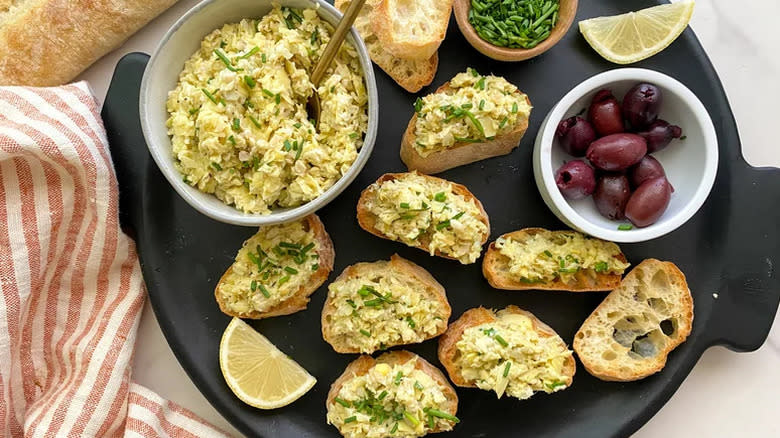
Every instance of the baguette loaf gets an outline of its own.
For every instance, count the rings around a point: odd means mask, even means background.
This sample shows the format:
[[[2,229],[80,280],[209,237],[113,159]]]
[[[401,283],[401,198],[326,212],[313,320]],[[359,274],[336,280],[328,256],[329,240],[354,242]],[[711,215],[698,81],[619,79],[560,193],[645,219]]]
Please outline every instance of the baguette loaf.
[[[354,25],[364,42],[373,61],[403,88],[410,92],[415,93],[432,82],[438,67],[438,55],[435,51],[429,58],[418,60],[407,59],[395,56],[387,52],[377,38],[373,31],[373,20],[376,15],[374,11],[381,0],[367,0],[356,20]],[[335,7],[344,12],[350,4],[350,0],[335,0]]]
[[[347,267],[337,279],[329,285],[329,293],[322,312],[322,337],[339,353],[372,353],[380,349],[422,342],[439,335],[446,330],[451,311],[444,288],[423,268],[394,254],[389,261],[379,261],[371,263],[360,263]]]
[[[588,237],[574,231],[550,231],[540,228],[527,228],[502,235],[488,246],[483,262],[483,274],[491,286],[498,289],[513,290],[564,290],[576,292],[591,291],[610,291],[620,284],[621,276],[628,264],[624,255],[616,244]],[[596,251],[605,251],[603,259],[596,261],[595,267],[577,268],[576,272],[565,278],[556,272],[554,279],[543,281],[532,278],[519,277],[511,272],[512,257],[505,254],[497,247],[497,243],[511,241],[529,244],[533,238],[533,248],[524,247],[518,256],[523,257],[531,256],[532,262],[552,262],[556,271],[560,269],[560,261],[553,255],[569,241],[584,241],[588,248],[581,251],[587,254]],[[574,260],[566,260],[564,255],[564,263],[577,267]],[[611,264],[620,269],[613,271],[608,269]],[[599,269],[599,263],[603,263],[603,269]],[[578,257],[573,257],[582,263]],[[567,238],[572,235],[574,239]]]
[[[458,421],[451,421],[438,417],[433,417],[434,427],[430,428],[428,419],[415,417],[425,412],[409,412],[418,422],[413,430],[402,430],[397,427],[394,434],[389,433],[396,421],[404,429],[412,427],[413,422],[406,417],[399,420],[388,418],[371,422],[368,426],[368,433],[357,428],[353,433],[343,429],[350,425],[354,426],[362,420],[357,419],[345,424],[344,420],[335,412],[346,406],[348,414],[357,417],[358,409],[351,403],[357,400],[343,399],[340,395],[343,388],[357,378],[375,372],[379,378],[386,377],[393,381],[388,385],[378,384],[381,389],[371,392],[376,395],[384,392],[383,400],[397,403],[406,409],[405,403],[420,404],[418,398],[433,397],[435,392],[443,396],[437,406],[425,406],[455,417],[458,406],[458,398],[454,389],[440,370],[416,354],[403,350],[398,350],[385,353],[375,359],[367,355],[362,355],[348,365],[342,375],[333,382],[327,396],[326,405],[328,422],[337,427],[344,437],[355,438],[390,436],[422,436],[428,433],[435,433],[451,430]],[[433,390],[424,386],[422,390],[415,386],[415,380],[408,375],[392,373],[393,367],[406,365],[412,360],[414,370],[424,373],[435,387]],[[395,396],[402,392],[410,392],[416,395],[414,402]]]
[[[215,288],[215,297],[223,313],[240,318],[259,319],[295,313],[306,308],[311,294],[317,290],[327,279],[332,270],[335,256],[333,244],[322,223],[316,215],[312,214],[303,219],[292,223],[262,227],[256,234],[246,241],[236,257],[235,261],[223,275]],[[300,243],[293,242],[283,247],[285,254],[281,256],[273,250],[279,246],[273,242],[286,242],[293,235],[300,235],[302,231],[294,229],[298,224],[307,237],[302,237]],[[279,287],[297,285],[279,298]],[[304,242],[315,245],[308,251],[303,251],[306,247]],[[262,277],[263,272],[270,272],[270,276]],[[298,250],[291,247],[298,244]],[[261,256],[261,250],[267,255]],[[264,250],[260,246],[268,246]],[[293,250],[297,254],[289,254]]]
[[[361,228],[381,238],[398,241],[437,256],[459,261],[466,264],[475,262],[481,253],[481,249],[490,234],[489,218],[480,201],[464,186],[439,178],[413,172],[409,173],[386,173],[362,192],[357,207],[357,219]],[[386,195],[388,182],[392,186],[396,182],[400,185],[404,184],[414,188],[408,192],[419,191],[419,196],[424,200],[413,205],[403,201],[408,198],[393,199]],[[438,194],[448,192],[453,196],[440,203],[434,199]],[[408,234],[397,234],[408,232],[404,227],[419,229],[419,234],[410,238]],[[453,239],[439,239],[447,233]],[[448,240],[455,240],[452,244],[441,243]],[[457,204],[454,211],[449,203]],[[397,223],[401,231],[394,231]],[[471,211],[459,217],[466,209]],[[452,226],[457,219],[457,228]],[[414,216],[408,219],[407,214]],[[414,214],[406,213],[414,210]]]
[[[686,340],[691,331],[693,319],[693,300],[684,275],[673,263],[648,258],[629,272],[617,288],[613,290],[585,321],[575,335],[573,347],[583,365],[589,373],[600,379],[610,381],[631,381],[641,379],[658,372],[665,366],[668,354]]]
[[[414,170],[427,174],[434,174],[463,165],[489,158],[508,154],[518,146],[528,127],[529,118],[522,115],[517,117],[516,122],[509,128],[489,139],[483,139],[456,140],[454,144],[444,148],[421,154],[416,146],[418,142],[418,124],[419,116],[416,112],[410,120],[401,141],[400,154],[401,159],[410,171]],[[435,93],[445,96],[454,92],[449,81],[437,89]],[[481,111],[479,103],[484,103],[485,99],[477,98],[475,102],[469,102],[472,106],[471,111]],[[531,103],[527,95],[515,90],[516,95],[525,101],[530,108]],[[441,129],[450,128],[449,124],[441,123]],[[480,118],[478,112],[476,117]],[[480,92],[469,90],[475,93]]]
[[[390,53],[401,58],[417,60],[429,59],[437,50],[445,36],[450,19],[453,0],[380,0],[376,8],[376,17],[373,21],[373,30],[383,47]]]
[[[0,2],[0,54],[0,85],[56,86],[70,81],[99,58],[117,47],[127,38],[159,14],[175,3],[175,0],[122,0],[91,2],[71,0],[20,0],[10,1]]]
[[[450,325],[445,333],[439,338],[438,355],[439,359],[447,371],[452,382],[458,386],[496,390],[500,398],[505,389],[510,389],[517,398],[527,398],[539,391],[552,392],[564,389],[571,385],[576,369],[575,360],[563,341],[555,331],[532,314],[515,306],[511,305],[498,312],[479,307],[467,310],[464,314]],[[497,336],[504,336],[496,342],[480,343],[471,346],[476,352],[461,351],[459,344],[467,330],[484,325],[489,326]],[[494,368],[503,371],[505,382],[498,378],[498,384],[503,385],[503,389],[485,386],[491,382],[484,380],[479,381],[464,376],[464,370],[473,374],[474,364],[465,362],[469,360],[484,361],[490,366],[485,371],[486,375],[495,377]],[[506,325],[515,315],[520,316],[520,321],[531,327],[529,331],[516,336],[506,332],[512,327],[522,327],[522,325]],[[511,372],[513,368],[534,377],[525,381],[523,374],[516,375]],[[531,353],[527,352],[545,343],[549,343],[543,351]],[[559,361],[560,369],[548,368],[555,359]],[[518,357],[522,357],[524,363],[516,363]],[[489,347],[496,351],[481,351]],[[490,336],[486,331],[479,336]],[[515,343],[511,339],[525,342]],[[507,343],[504,338],[510,339],[511,343]],[[507,369],[507,362],[513,362]]]

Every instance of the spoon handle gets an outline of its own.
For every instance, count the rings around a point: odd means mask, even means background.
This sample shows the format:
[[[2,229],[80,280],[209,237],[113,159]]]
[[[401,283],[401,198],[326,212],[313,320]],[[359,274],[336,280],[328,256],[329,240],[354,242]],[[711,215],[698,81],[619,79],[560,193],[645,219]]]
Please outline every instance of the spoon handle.
[[[323,52],[310,77],[311,81],[315,88],[318,87],[326,71],[335,57],[345,38],[363,6],[366,0],[353,0],[345,12]]]

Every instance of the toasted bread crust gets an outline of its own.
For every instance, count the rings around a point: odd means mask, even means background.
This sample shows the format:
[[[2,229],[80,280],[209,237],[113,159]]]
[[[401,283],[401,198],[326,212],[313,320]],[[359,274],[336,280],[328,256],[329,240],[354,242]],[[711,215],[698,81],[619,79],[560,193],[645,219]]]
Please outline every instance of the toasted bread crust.
[[[420,289],[427,299],[438,301],[444,310],[440,316],[444,322],[439,330],[419,341],[420,342],[437,337],[447,329],[446,323],[451,315],[451,307],[448,301],[444,287],[425,269],[414,263],[394,254],[384,267],[389,270],[399,272],[420,282]],[[362,353],[359,349],[343,344],[338,337],[332,330],[331,317],[337,308],[332,297],[329,293],[322,311],[321,322],[323,339],[332,346],[337,353]],[[334,282],[352,277],[359,277],[365,273],[370,275],[377,263],[357,263],[346,268]],[[400,345],[407,345],[402,343],[398,343],[385,346],[389,348]]]
[[[495,241],[490,243],[483,259],[482,271],[484,276],[493,288],[508,290],[559,290],[575,292],[610,291],[619,285],[621,280],[621,274],[595,273],[595,278],[580,270],[574,276],[575,281],[571,283],[564,283],[559,279],[546,283],[525,283],[514,280],[504,273],[508,258],[500,253],[495,246]],[[525,228],[499,236],[504,238],[511,237],[518,238],[548,231],[541,228]],[[622,252],[615,257],[622,262],[628,261]]]
[[[318,262],[319,266],[317,271],[312,272],[305,284],[294,294],[289,298],[264,312],[256,311],[241,313],[231,311],[223,301],[220,290],[222,284],[232,271],[232,265],[223,275],[215,288],[215,297],[221,311],[228,315],[248,319],[260,319],[291,314],[307,308],[310,295],[316,291],[327,279],[333,268],[335,253],[332,241],[319,217],[314,213],[305,218],[306,225],[314,231],[314,240],[318,243],[316,251],[319,257]]]
[[[457,394],[452,386],[441,371],[421,357],[415,354],[405,350],[397,350],[382,354],[376,359],[368,355],[362,355],[348,365],[343,373],[333,382],[327,396],[326,403],[326,411],[332,405],[339,392],[344,384],[355,377],[367,374],[372,367],[379,363],[385,363],[391,366],[397,364],[404,364],[417,357],[415,368],[429,375],[440,387],[448,400],[438,409],[452,415],[456,415],[458,406],[458,399]],[[441,432],[443,430],[437,429],[431,431],[431,433]]]
[[[372,22],[373,31],[386,51],[397,57],[412,60],[422,60],[429,59],[438,49],[445,37],[451,14],[453,0],[438,0],[430,3],[437,3],[437,7],[446,8],[446,14],[442,13],[441,20],[437,22],[435,17],[430,17],[429,27],[433,29],[427,38],[417,38],[413,40],[407,39],[403,40],[399,39],[395,29],[392,7],[389,0],[380,0],[375,10],[375,16]]]
[[[375,188],[383,182],[397,179],[403,176],[405,173],[386,173],[376,180],[377,181],[362,191],[357,206],[357,219],[361,228],[370,233],[378,237],[390,240],[394,240],[387,237],[376,228],[376,216],[370,212],[367,206],[368,200],[375,196]],[[468,200],[473,200],[476,204],[481,214],[480,219],[486,226],[486,231],[480,239],[481,245],[484,245],[490,235],[490,227],[489,218],[482,204],[465,186],[439,178],[427,175],[420,175],[426,178],[446,181],[453,186],[453,192],[462,196]],[[427,238],[419,238],[419,245],[414,247],[429,253],[429,248],[430,240]],[[443,254],[440,251],[436,250],[434,255],[452,260],[456,260],[456,258]]]
[[[463,165],[489,158],[509,154],[518,146],[528,127],[529,118],[519,118],[512,130],[491,140],[477,143],[459,142],[448,148],[434,152],[425,157],[419,154],[414,145],[417,139],[416,132],[417,114],[414,114],[410,120],[402,139],[400,150],[401,159],[410,171],[414,170],[426,174],[436,174]],[[435,93],[446,91],[449,87],[449,81],[437,89]],[[526,94],[526,101],[531,104]]]
[[[457,386],[477,388],[475,381],[468,381],[462,376],[460,367],[458,363],[458,350],[456,344],[462,338],[464,331],[469,328],[497,321],[496,312],[482,307],[468,309],[457,320],[450,324],[446,332],[439,338],[438,355],[440,361],[446,369],[451,381]],[[505,308],[507,312],[526,316],[531,320],[535,331],[545,337],[558,336],[554,330],[531,313],[511,304]],[[575,359],[571,355],[564,363],[563,373],[568,377],[566,383],[567,387],[571,385],[576,371]]]
[[[652,361],[643,361],[644,368],[640,370],[632,369],[628,367],[621,367],[617,364],[611,367],[598,367],[597,363],[604,363],[583,352],[586,343],[591,340],[584,333],[591,327],[598,325],[599,313],[607,312],[612,306],[615,295],[619,293],[619,289],[614,289],[584,322],[574,337],[573,348],[586,370],[593,376],[605,381],[633,381],[642,379],[660,371],[665,367],[669,353],[685,341],[691,333],[694,315],[694,304],[685,276],[674,263],[662,261],[655,259],[646,259],[639,264],[626,277],[623,281],[630,280],[633,271],[650,265],[657,271],[662,270],[679,284],[683,286],[686,292],[679,296],[683,310],[683,314],[679,315],[680,322],[676,331],[676,337],[668,342],[663,349],[657,352]],[[627,313],[627,309],[622,309]]]

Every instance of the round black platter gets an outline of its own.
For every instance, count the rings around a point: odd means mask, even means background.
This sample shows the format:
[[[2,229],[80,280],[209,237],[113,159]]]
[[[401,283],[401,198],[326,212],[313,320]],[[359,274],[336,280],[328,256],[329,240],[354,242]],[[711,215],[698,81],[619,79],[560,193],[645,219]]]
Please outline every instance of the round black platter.
[[[741,154],[737,128],[718,77],[690,28],[668,49],[636,65],[664,72],[683,82],[705,103],[715,124],[719,141],[720,163],[714,189],[699,213],[675,232],[650,242],[620,245],[633,265],[649,257],[675,262],[687,276],[695,303],[695,323],[689,340],[672,353],[663,372],[634,383],[600,382],[579,367],[572,388],[552,395],[540,394],[528,400],[498,399],[491,392],[459,388],[461,422],[449,436],[488,437],[518,436],[598,438],[628,436],[650,419],[673,394],[707,347],[722,344],[736,351],[756,350],[765,340],[780,301],[780,283],[773,267],[779,257],[780,173],[777,169],[756,169],[747,165]],[[138,119],[138,88],[148,56],[131,53],[118,64],[103,111],[120,188],[120,215],[125,230],[135,237],[150,298],[163,332],[184,369],[212,404],[245,435],[265,437],[338,436],[336,429],[325,424],[325,397],[330,384],[356,356],[336,354],[320,337],[320,313],[326,292],[325,285],[314,294],[307,310],[291,315],[251,323],[319,380],[314,388],[294,404],[274,411],[259,411],[240,402],[224,383],[218,364],[219,339],[230,318],[220,313],[212,295],[214,287],[243,241],[257,230],[218,223],[192,210],[169,186],[147,154]],[[465,185],[483,202],[492,222],[492,238],[523,227],[565,228],[545,206],[533,182],[531,163],[532,144],[543,116],[573,86],[592,75],[615,67],[592,51],[574,26],[560,43],[544,55],[523,63],[502,63],[485,58],[469,46],[453,21],[439,53],[440,66],[433,84],[420,92],[424,95],[470,65],[481,72],[502,75],[529,95],[534,106],[529,129],[518,148],[508,156],[482,161],[446,172],[440,176]],[[377,68],[380,97],[380,131],[374,153],[360,175],[344,193],[319,213],[337,248],[334,277],[354,262],[387,259],[395,252],[425,267],[445,286],[456,318],[465,310],[479,305],[500,308],[512,303],[535,313],[570,343],[578,327],[603,298],[604,293],[512,292],[491,289],[480,273],[480,263],[466,266],[371,236],[357,226],[354,210],[360,191],[383,173],[406,170],[398,158],[399,139],[411,114],[414,99]],[[648,0],[581,1],[577,20],[639,9],[659,3]],[[434,340],[408,348],[438,365]]]

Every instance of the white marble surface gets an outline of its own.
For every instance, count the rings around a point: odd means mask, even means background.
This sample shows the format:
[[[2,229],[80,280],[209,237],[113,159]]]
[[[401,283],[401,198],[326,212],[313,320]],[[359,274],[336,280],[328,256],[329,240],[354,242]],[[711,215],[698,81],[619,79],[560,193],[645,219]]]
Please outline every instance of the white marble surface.
[[[780,3],[775,0],[698,0],[692,23],[693,27],[719,73],[729,98],[738,123],[746,159],[754,166],[780,166],[780,145],[777,140],[777,109],[780,102],[780,58],[777,54],[780,41],[777,19],[780,14]],[[712,437],[780,437],[777,415],[780,411],[780,325],[776,320],[768,340],[762,348],[753,353],[737,354],[718,347],[708,350],[670,401],[653,419],[635,434],[636,438],[663,437],[667,438]],[[134,361],[133,377],[138,382],[191,410],[236,436],[241,436],[211,406],[197,390],[176,360],[164,339],[153,313],[147,303],[141,322]],[[116,62],[126,53],[134,51],[150,52],[167,28],[197,0],[181,0],[178,4],[150,24],[115,51],[102,59],[83,74],[82,78],[88,80],[99,99],[104,96]]]

